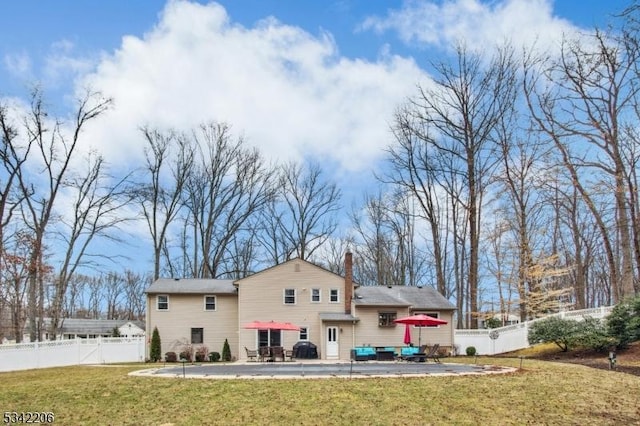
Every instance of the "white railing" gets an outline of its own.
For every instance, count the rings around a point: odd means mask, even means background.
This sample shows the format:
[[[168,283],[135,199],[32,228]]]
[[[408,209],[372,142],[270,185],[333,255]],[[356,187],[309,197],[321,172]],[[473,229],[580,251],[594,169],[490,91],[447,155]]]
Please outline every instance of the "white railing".
[[[454,331],[454,344],[458,350],[458,354],[466,354],[466,348],[472,346],[476,348],[476,353],[483,355],[493,355],[517,350],[529,347],[528,336],[528,332],[530,325],[545,318],[553,316],[568,319],[581,320],[587,317],[598,318],[604,318],[609,315],[614,306],[604,307],[562,312],[522,323],[491,329],[480,329],[476,330],[464,329],[459,329]]]
[[[143,362],[145,358],[145,337],[105,338],[99,337],[94,339],[85,339],[63,340],[0,345],[0,372],[12,371],[63,366],[91,364],[104,364],[126,362]]]

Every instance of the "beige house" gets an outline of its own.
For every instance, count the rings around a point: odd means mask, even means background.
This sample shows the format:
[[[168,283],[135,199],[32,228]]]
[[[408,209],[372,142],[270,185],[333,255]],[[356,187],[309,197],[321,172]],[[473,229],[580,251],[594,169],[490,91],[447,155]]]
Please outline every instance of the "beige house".
[[[171,351],[179,352],[184,344],[203,345],[210,351],[221,352],[225,338],[229,342],[233,358],[246,359],[245,348],[254,349],[263,346],[282,346],[290,350],[296,342],[307,341],[316,345],[319,358],[349,360],[351,348],[358,346],[403,346],[404,326],[393,323],[394,319],[418,313],[425,313],[448,321],[447,325],[423,328],[420,333],[423,344],[439,343],[442,348],[451,348],[453,344],[453,315],[455,307],[432,287],[397,287],[359,286],[352,281],[352,256],[348,252],[345,257],[345,276],[343,277],[304,260],[294,259],[238,280],[186,279],[158,279],[147,290],[147,332],[150,337],[154,327],[158,328],[162,344],[162,354]],[[301,328],[297,331],[248,329],[243,327],[253,321],[289,322]],[[418,329],[413,326],[412,339],[418,345]]]

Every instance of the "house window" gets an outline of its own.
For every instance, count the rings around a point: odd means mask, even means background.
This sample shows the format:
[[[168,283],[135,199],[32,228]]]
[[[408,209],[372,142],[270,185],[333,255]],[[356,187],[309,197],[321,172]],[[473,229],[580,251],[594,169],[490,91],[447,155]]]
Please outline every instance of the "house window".
[[[395,312],[379,312],[378,316],[379,320],[379,327],[394,327],[395,325],[394,321],[397,317],[397,313]]]
[[[318,288],[313,288],[311,291],[311,302],[312,302],[316,303],[321,302],[321,290]]]
[[[337,289],[331,289],[330,292],[330,301],[331,303],[335,303],[339,302],[339,290]]]
[[[169,308],[169,299],[168,295],[158,295],[157,298],[157,310],[168,310]]]
[[[203,342],[203,328],[191,328],[191,343],[194,344],[202,344]]]
[[[216,297],[214,296],[205,296],[204,299],[204,309],[207,311],[215,311],[216,309]]]
[[[424,314],[434,318],[439,318],[439,313],[437,312],[421,312],[424,313]],[[437,328],[440,326],[438,325],[430,325],[428,326],[424,326],[427,327],[433,328]]]
[[[305,327],[300,327],[299,334],[299,339],[297,340],[308,340],[308,329]]]
[[[284,304],[295,304],[296,302],[296,298],[295,289],[285,289],[284,292]]]

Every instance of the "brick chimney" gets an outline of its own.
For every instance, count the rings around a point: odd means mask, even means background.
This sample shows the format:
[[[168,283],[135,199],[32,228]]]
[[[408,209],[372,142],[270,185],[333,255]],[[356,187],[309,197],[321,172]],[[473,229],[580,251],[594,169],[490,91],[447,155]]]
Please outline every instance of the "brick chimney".
[[[345,252],[345,285],[344,296],[345,310],[345,314],[351,314],[351,305],[353,294],[353,267],[352,252]]]

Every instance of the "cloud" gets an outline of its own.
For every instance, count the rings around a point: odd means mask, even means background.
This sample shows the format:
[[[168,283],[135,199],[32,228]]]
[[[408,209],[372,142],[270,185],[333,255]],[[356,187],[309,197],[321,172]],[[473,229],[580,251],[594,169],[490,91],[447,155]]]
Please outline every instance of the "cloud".
[[[54,87],[65,84],[70,80],[70,76],[79,77],[93,69],[96,63],[96,59],[92,59],[88,57],[80,57],[74,54],[74,44],[67,40],[60,40],[52,44],[50,51],[45,60],[43,72],[47,87]]]
[[[25,51],[20,53],[12,54],[5,55],[3,62],[5,67],[10,74],[11,75],[18,78],[22,80],[32,78],[33,73],[32,66],[32,62],[30,57]]]
[[[126,36],[118,50],[102,59],[96,69],[78,82],[78,87],[89,86],[113,98],[115,107],[101,120],[91,126],[91,140],[114,161],[123,162],[139,157],[144,143],[137,128],[147,124],[164,128],[190,129],[203,122],[212,120],[228,122],[237,135],[244,135],[248,143],[257,147],[269,158],[281,160],[299,159],[309,156],[328,160],[347,170],[364,170],[379,158],[390,139],[388,125],[396,106],[415,90],[415,85],[425,75],[413,60],[383,53],[374,61],[342,57],[330,33],[314,36],[298,27],[283,24],[274,18],[267,18],[248,28],[234,23],[223,7],[214,3],[204,5],[181,1],[171,1],[166,6],[157,25],[142,37]]]
[[[407,0],[399,10],[389,10],[385,17],[368,17],[361,25],[360,30],[372,30],[377,32],[396,31],[403,42],[416,46],[433,47],[445,50],[453,49],[460,41],[473,50],[491,50],[490,47],[507,42],[518,48],[535,46],[543,51],[558,50],[562,37],[576,35],[579,29],[566,20],[553,16],[552,0],[506,0],[484,3],[478,0],[459,0],[440,2]]]

